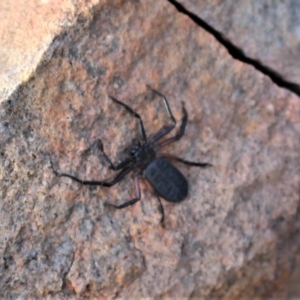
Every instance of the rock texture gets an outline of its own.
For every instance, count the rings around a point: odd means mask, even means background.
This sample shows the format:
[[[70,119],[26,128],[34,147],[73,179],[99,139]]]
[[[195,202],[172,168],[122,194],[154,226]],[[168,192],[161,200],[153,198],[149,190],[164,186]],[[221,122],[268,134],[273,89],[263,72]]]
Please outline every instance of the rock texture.
[[[38,64],[41,60],[47,50],[50,58],[52,50],[49,46],[56,35],[60,34],[63,29],[75,23],[79,15],[85,16],[87,19],[91,9],[99,0],[81,0],[76,2],[69,0],[54,0],[50,1],[44,0],[43,1],[35,0],[26,1],[20,0],[0,1],[0,39],[1,43],[0,52],[0,67],[1,71],[0,78],[0,103],[8,98],[18,85],[28,80],[31,75],[35,70]]]
[[[215,1],[179,0],[175,2],[182,4],[189,11],[198,16],[208,24],[221,33],[225,38],[238,47],[249,57],[258,61],[276,72],[286,80],[300,85],[300,2],[296,0],[273,1],[269,0],[262,1],[258,0],[247,0],[235,2],[229,0],[221,1],[219,0]]]
[[[236,299],[282,295],[300,296],[300,292],[292,284],[288,291],[284,289],[295,268],[299,264],[300,130],[300,101],[296,96],[274,85],[270,80],[251,67],[231,58],[224,47],[187,17],[181,14],[167,1],[134,1],[106,0],[93,7],[92,19],[83,19],[57,37],[51,57],[43,59],[31,78],[0,106],[0,196],[0,295],[2,299],[62,299],[161,298]],[[139,134],[136,120],[110,100],[108,95],[112,95],[128,104],[141,115],[149,136],[170,122],[164,109],[162,100],[145,87],[149,84],[165,94],[168,98],[175,117],[179,124],[182,115],[181,106],[184,101],[189,117],[185,135],[180,141],[167,147],[164,151],[190,160],[211,162],[214,166],[208,169],[200,169],[175,164],[185,175],[189,183],[189,196],[184,202],[174,204],[163,201],[166,215],[165,227],[160,226],[160,216],[155,198],[146,185],[142,184],[142,200],[133,206],[117,211],[104,206],[105,201],[121,204],[135,196],[133,173],[111,189],[83,186],[67,178],[56,177],[54,171],[70,173],[84,179],[100,180],[114,176],[96,147],[98,138],[102,139],[106,153],[115,161],[125,156],[124,151]]]

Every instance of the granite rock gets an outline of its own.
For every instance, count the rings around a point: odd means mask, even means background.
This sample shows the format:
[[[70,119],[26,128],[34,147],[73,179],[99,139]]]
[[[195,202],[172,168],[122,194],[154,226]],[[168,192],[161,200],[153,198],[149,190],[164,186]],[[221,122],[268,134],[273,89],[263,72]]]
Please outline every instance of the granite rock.
[[[247,0],[235,2],[230,0],[220,1],[177,0],[176,2],[181,4],[190,12],[198,16],[222,35],[234,45],[241,49],[246,56],[257,61],[279,75],[285,80],[300,86],[300,2],[296,0],[273,1],[269,0],[262,1],[256,0]]]
[[[88,18],[92,7],[100,1],[96,0],[81,0],[77,1],[65,0],[54,0],[50,1],[44,0],[41,1],[37,0],[24,1],[20,0],[0,1],[0,39],[1,43],[0,52],[0,67],[1,71],[0,78],[0,103],[8,98],[11,94],[19,85],[28,80],[41,60],[51,56],[56,44],[51,42],[64,30],[76,22],[80,16]],[[48,47],[52,44],[52,47]]]
[[[299,260],[300,106],[299,98],[286,90],[279,88],[268,78],[250,66],[233,59],[213,37],[165,1],[130,1],[110,0],[94,6],[91,18],[82,19],[56,38],[51,57],[44,57],[30,79],[19,87],[9,99],[0,105],[0,223],[0,292],[3,299],[17,298],[28,299],[38,298],[55,299],[168,298],[233,299],[273,296],[275,291],[282,292]],[[106,152],[114,163],[126,155],[123,150],[131,146],[134,138],[140,138],[136,120],[109,98],[111,94],[137,111],[142,116],[148,136],[170,123],[161,99],[147,89],[146,83],[166,94],[179,127],[183,100],[189,117],[185,135],[181,140],[165,148],[165,152],[190,160],[213,163],[213,168],[201,169],[175,164],[189,181],[189,196],[185,201],[175,204],[163,201],[166,217],[164,228],[160,224],[160,215],[155,197],[144,182],[141,186],[142,194],[141,202],[122,210],[114,210],[103,205],[106,201],[121,204],[135,196],[133,173],[111,189],[83,186],[67,178],[56,177],[55,172],[66,172],[84,179],[100,180],[114,176],[97,147],[97,140],[101,137]]]

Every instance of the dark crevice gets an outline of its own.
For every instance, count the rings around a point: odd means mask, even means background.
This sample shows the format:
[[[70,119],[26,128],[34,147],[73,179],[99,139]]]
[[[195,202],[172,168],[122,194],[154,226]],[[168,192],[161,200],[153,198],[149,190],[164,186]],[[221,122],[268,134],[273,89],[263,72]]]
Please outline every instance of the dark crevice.
[[[243,52],[243,51],[226,39],[223,35],[208,24],[196,15],[187,10],[184,6],[173,0],[167,0],[174,5],[179,12],[184,14],[188,16],[198,25],[207,31],[215,37],[217,41],[223,45],[228,51],[232,57],[243,62],[253,66],[259,71],[270,78],[275,84],[292,92],[299,96],[300,96],[300,87],[298,84],[285,80],[282,76],[272,69],[264,65],[260,62],[254,59],[247,57]]]

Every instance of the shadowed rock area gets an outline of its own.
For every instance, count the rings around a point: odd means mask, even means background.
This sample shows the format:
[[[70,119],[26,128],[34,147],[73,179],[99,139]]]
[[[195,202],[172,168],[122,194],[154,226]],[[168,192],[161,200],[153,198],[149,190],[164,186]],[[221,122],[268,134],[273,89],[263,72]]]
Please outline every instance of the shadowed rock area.
[[[300,291],[294,286],[286,288],[297,276],[299,267],[300,127],[300,102],[297,96],[276,86],[271,80],[251,67],[233,59],[222,45],[185,15],[181,14],[167,1],[130,1],[110,0],[93,7],[91,19],[79,18],[78,23],[56,38],[52,56],[41,62],[33,76],[0,106],[0,296],[4,299],[108,299],[169,298],[230,299],[278,296],[300,296]],[[101,137],[106,152],[114,163],[123,158],[135,139],[140,137],[137,121],[107,96],[112,95],[138,112],[143,118],[148,137],[170,122],[162,100],[147,89],[146,83],[166,95],[178,125],[168,137],[174,135],[180,124],[183,100],[189,116],[186,132],[181,140],[165,148],[164,152],[190,160],[212,163],[212,168],[202,169],[174,163],[188,179],[190,193],[185,201],[175,204],[162,200],[166,215],[164,228],[160,224],[160,215],[155,197],[144,182],[141,187],[142,197],[141,202],[120,211],[104,206],[105,201],[121,204],[135,197],[134,172],[112,188],[84,186],[67,178],[57,177],[53,171],[69,173],[82,179],[103,180],[115,176],[96,146]]]

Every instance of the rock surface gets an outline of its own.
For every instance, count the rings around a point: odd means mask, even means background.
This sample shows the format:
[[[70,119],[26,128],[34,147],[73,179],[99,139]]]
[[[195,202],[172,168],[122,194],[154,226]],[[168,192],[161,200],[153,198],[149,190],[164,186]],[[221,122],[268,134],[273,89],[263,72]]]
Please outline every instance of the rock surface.
[[[97,4],[99,0],[81,0],[77,1],[67,0],[53,0],[49,1],[45,0],[40,1],[36,0],[25,1],[21,0],[11,0],[7,1],[0,1],[0,39],[1,43],[0,52],[0,67],[1,71],[0,78],[0,103],[8,98],[18,85],[28,80],[42,58],[47,59],[43,54],[47,51],[50,58],[52,49],[48,48],[55,36],[61,33],[63,29],[74,24],[80,14],[87,18],[93,5]]]
[[[235,299],[273,296],[275,291],[287,296],[284,287],[299,262],[300,132],[300,101],[295,95],[277,87],[270,80],[251,67],[231,58],[226,50],[209,34],[165,1],[129,1],[110,0],[94,6],[92,19],[83,19],[57,37],[51,58],[44,58],[29,81],[23,84],[0,108],[0,191],[1,195],[0,218],[0,295],[2,299],[19,298],[27,299],[40,298],[54,299],[163,298]],[[108,95],[112,95],[129,105],[141,115],[149,136],[170,122],[164,109],[162,100],[145,87],[149,84],[165,94],[168,98],[175,117],[179,124],[182,114],[180,102],[184,101],[189,117],[185,135],[180,141],[169,146],[164,151],[190,160],[211,162],[214,166],[208,169],[201,169],[175,164],[185,175],[189,183],[189,196],[185,201],[175,204],[163,201],[166,216],[165,227],[160,226],[160,216],[155,197],[144,183],[140,202],[123,210],[113,210],[103,205],[105,201],[121,204],[135,196],[133,173],[111,189],[83,186],[69,179],[55,176],[54,171],[70,173],[82,178],[100,180],[114,176],[96,147],[98,138],[102,139],[106,152],[115,162],[124,156],[123,149],[128,148],[139,134],[136,120],[110,100]],[[288,293],[299,296],[300,291],[291,287]]]
[[[243,51],[245,55],[260,62],[271,69],[276,72],[286,80],[300,85],[300,2],[296,0],[272,1],[274,0],[245,0],[241,1],[219,0],[214,1],[182,0],[175,1],[180,3],[189,11],[202,19]]]

